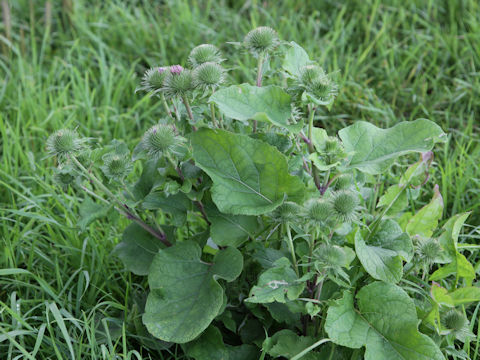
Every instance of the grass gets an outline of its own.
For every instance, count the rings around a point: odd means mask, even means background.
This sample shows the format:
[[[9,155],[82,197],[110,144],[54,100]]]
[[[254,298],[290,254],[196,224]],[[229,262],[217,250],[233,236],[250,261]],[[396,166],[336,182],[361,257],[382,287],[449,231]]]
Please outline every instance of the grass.
[[[474,0],[346,1],[253,1],[246,2],[169,0],[162,2],[141,0],[97,2],[77,1],[42,1],[3,1],[10,6],[1,23],[0,142],[0,359],[182,359],[180,349],[172,348],[170,354],[146,350],[137,331],[126,326],[123,320],[136,315],[129,312],[139,279],[133,279],[111,253],[127,220],[97,221],[84,233],[76,227],[78,208],[73,191],[61,192],[51,180],[53,162],[45,157],[45,140],[51,131],[64,127],[78,127],[80,133],[104,143],[116,138],[125,140],[132,149],[142,134],[162,113],[161,104],[133,92],[144,69],[151,65],[182,63],[193,46],[206,42],[220,44],[231,69],[230,76],[249,82],[254,82],[255,62],[226,41],[239,41],[252,26],[267,25],[276,28],[283,39],[301,44],[330,71],[336,71],[341,88],[340,95],[331,112],[320,113],[317,122],[332,131],[356,120],[366,120],[385,126],[422,117],[435,121],[450,134],[448,143],[438,148],[435,157],[437,167],[433,179],[439,184],[446,204],[445,217],[460,211],[472,211],[464,241],[472,243],[480,236],[480,130],[477,116],[480,106],[480,5]],[[431,192],[425,190],[421,201],[427,201]],[[471,359],[480,359],[480,353],[469,353]],[[470,258],[479,269],[480,261]]]

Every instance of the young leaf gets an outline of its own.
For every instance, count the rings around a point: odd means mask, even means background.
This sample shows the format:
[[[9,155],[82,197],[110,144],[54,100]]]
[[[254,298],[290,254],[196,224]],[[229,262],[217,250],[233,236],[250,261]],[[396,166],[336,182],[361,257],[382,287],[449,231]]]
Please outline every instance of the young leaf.
[[[428,178],[428,169],[433,159],[433,152],[425,152],[420,155],[420,160],[410,166],[401,177],[399,183],[391,186],[387,190],[380,198],[377,207],[384,207],[388,208],[387,215],[390,215],[398,213],[404,210],[408,205],[408,200],[406,188],[413,186],[421,186]]]
[[[282,303],[286,303],[287,299],[292,300],[296,299],[303,292],[305,284],[304,282],[298,282],[298,278],[291,266],[290,261],[286,258],[281,258],[274,263],[275,267],[267,270],[260,275],[258,280],[258,284],[251,289],[250,293],[250,297],[245,300],[246,302],[257,303],[270,303],[276,301]]]
[[[292,41],[290,43],[291,47],[286,51],[282,66],[284,70],[285,70],[289,73],[294,76],[300,76],[300,69],[305,66],[311,63],[309,56],[305,50],[301,46],[296,43]]]
[[[295,133],[301,130],[303,123],[289,123],[292,117],[291,96],[280,87],[272,85],[263,87],[259,87],[246,84],[234,85],[217,91],[210,97],[209,102],[214,102],[225,115],[231,118],[242,121],[246,121],[250,119],[260,121],[269,122],[275,125],[289,130]]]
[[[289,174],[286,159],[276,148],[257,140],[252,139],[244,135],[235,134],[222,130],[216,130],[202,129],[192,134],[191,140],[193,148],[193,156],[197,165],[209,175],[213,182],[212,197],[219,210],[224,213],[248,215],[260,215],[271,211],[281,205],[286,197],[291,201],[303,201],[305,187],[302,181],[298,178]]]
[[[410,261],[413,255],[413,246],[410,237],[405,233],[403,233],[399,225],[392,220],[387,220],[382,222],[379,230],[367,244],[363,238],[359,230],[355,235],[355,249],[358,257],[364,268],[373,278],[387,282],[396,283],[402,278],[403,270],[403,260]]]
[[[428,238],[432,236],[433,232],[438,226],[438,221],[441,219],[443,211],[443,199],[439,191],[438,185],[435,185],[433,198],[430,203],[421,208],[409,221],[406,228],[407,233],[412,236],[419,235],[423,237]]]
[[[179,343],[184,343],[192,340],[205,330],[214,318],[220,313],[224,299],[224,291],[217,281],[218,277],[231,282],[242,272],[243,260],[241,253],[232,247],[218,252],[212,264],[205,263],[200,258],[202,249],[194,242],[184,242],[160,251],[155,257],[151,265],[148,279],[151,291],[148,297],[143,321],[150,333],[161,340]]]
[[[367,122],[360,121],[339,131],[339,135],[348,153],[352,154],[350,159],[349,166],[370,174],[378,174],[383,172],[390,167],[397,157],[412,152],[423,152],[431,150],[435,143],[440,142],[445,140],[445,134],[439,126],[428,120],[424,119],[420,119],[409,122],[402,122],[388,129],[381,129]]]
[[[366,347],[365,360],[445,360],[443,354],[434,342],[427,336],[419,332],[417,328],[418,320],[415,305],[406,292],[396,285],[380,282],[374,282],[362,288],[357,295],[358,311],[354,306],[354,298],[351,292],[345,291],[342,298],[328,309],[325,328],[332,341],[343,346],[354,348]]]
[[[468,286],[470,285],[475,277],[475,270],[466,257],[459,252],[457,248],[458,238],[461,229],[465,221],[470,213],[465,213],[461,214],[458,214],[449,219],[443,227],[444,231],[438,240],[445,251],[451,262],[448,264],[438,269],[430,276],[430,280],[435,281],[442,279],[453,274],[456,274],[457,279],[461,277],[465,278]]]
[[[407,193],[402,185],[396,184],[389,187],[384,194],[380,197],[378,202],[377,207],[388,207],[387,215],[395,214],[404,210],[408,205],[408,200]]]
[[[449,293],[448,294],[448,290],[435,283],[433,283],[431,290],[432,296],[437,303],[449,307],[453,307],[470,303],[480,301],[480,288],[473,286],[469,286],[457,289]]]

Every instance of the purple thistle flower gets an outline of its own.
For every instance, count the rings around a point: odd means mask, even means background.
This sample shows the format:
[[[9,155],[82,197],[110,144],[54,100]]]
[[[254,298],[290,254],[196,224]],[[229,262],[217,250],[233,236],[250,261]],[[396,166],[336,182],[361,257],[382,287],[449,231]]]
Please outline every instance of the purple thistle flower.
[[[174,65],[170,67],[170,72],[173,74],[177,74],[177,75],[181,73],[183,71],[183,67],[180,65]]]

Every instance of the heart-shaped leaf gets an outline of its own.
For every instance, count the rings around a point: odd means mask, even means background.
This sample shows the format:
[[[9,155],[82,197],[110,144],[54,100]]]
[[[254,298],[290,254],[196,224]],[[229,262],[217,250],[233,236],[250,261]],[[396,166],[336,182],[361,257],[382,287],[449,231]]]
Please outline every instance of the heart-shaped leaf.
[[[243,267],[243,258],[240,252],[234,248],[229,248],[218,252],[212,264],[203,262],[200,257],[202,252],[200,247],[195,242],[184,242],[160,251],[155,257],[151,265],[148,279],[151,291],[148,296],[143,321],[150,333],[161,340],[179,343],[184,343],[192,340],[204,331],[221,310],[224,299],[224,291],[217,281],[218,277],[232,282],[240,273]]]

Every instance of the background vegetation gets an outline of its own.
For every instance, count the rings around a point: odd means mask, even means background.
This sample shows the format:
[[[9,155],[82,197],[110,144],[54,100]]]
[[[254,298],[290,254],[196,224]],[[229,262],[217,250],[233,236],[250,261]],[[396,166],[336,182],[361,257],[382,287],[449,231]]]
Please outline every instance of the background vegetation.
[[[480,5],[476,0],[302,1],[195,1],[177,0],[155,1],[55,1],[2,1],[0,80],[0,358],[51,359],[139,359],[160,358],[158,353],[150,353],[138,343],[138,335],[126,326],[132,293],[138,290],[132,286],[132,275],[110,254],[127,222],[123,219],[98,221],[83,232],[77,228],[78,208],[71,190],[61,193],[51,179],[53,160],[45,158],[45,141],[51,131],[65,127],[78,127],[79,132],[105,144],[114,138],[123,139],[133,148],[143,132],[163,114],[161,104],[134,91],[145,68],[154,65],[182,63],[194,45],[207,42],[222,46],[232,78],[252,83],[255,76],[255,60],[225,42],[238,41],[253,27],[267,25],[277,29],[281,38],[299,43],[330,72],[336,71],[341,92],[331,111],[320,114],[317,121],[332,134],[339,127],[364,119],[386,127],[403,120],[427,118],[438,123],[450,136],[446,145],[437,147],[435,182],[439,184],[446,204],[444,218],[461,211],[473,211],[462,240],[472,243],[480,239],[480,121],[476,117],[480,108]],[[183,358],[174,349],[163,358]],[[480,359],[478,338],[476,352],[469,354],[471,359]],[[480,269],[480,259],[469,259]],[[422,200],[427,201],[432,195],[426,193]],[[478,324],[471,319],[475,332]]]

